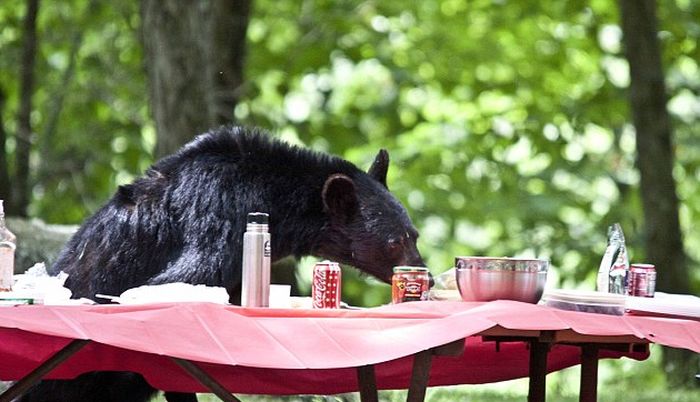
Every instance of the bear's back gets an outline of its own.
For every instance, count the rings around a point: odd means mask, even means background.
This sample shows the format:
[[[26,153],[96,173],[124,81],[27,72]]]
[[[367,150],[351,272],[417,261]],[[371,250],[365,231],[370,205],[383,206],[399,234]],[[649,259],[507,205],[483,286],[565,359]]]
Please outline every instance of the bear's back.
[[[332,173],[343,173],[353,176],[359,171],[354,165],[338,157],[291,145],[276,139],[266,132],[259,129],[235,126],[219,128],[200,135],[187,144],[176,153],[157,162],[151,169],[165,175],[191,163],[226,163],[258,169],[266,174],[291,173],[299,176],[312,174],[321,177],[326,177]]]

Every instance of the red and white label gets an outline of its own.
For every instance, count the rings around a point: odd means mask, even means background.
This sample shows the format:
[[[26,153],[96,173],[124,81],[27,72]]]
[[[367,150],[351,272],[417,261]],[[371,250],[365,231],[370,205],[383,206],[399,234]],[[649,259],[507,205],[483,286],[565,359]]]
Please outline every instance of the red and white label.
[[[312,286],[312,299],[314,308],[339,308],[340,304],[340,283],[341,275],[339,267],[324,263],[315,265],[314,270]]]

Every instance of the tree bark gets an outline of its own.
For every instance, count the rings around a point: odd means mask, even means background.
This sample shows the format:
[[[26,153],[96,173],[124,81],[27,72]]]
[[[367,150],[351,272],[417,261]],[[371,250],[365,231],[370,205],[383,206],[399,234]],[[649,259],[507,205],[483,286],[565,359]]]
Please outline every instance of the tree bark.
[[[36,23],[39,4],[39,0],[26,0],[27,8],[24,20],[24,33],[21,66],[20,98],[18,114],[18,125],[16,137],[15,170],[15,177],[13,181],[13,209],[16,215],[27,216],[27,208],[30,201],[29,162],[32,141],[31,116],[32,107],[31,103],[34,84],[34,71],[37,42],[37,34]]]
[[[631,78],[629,96],[637,143],[637,166],[640,172],[640,184],[645,226],[645,240],[646,260],[657,267],[657,290],[678,293],[688,293],[690,280],[686,262],[679,219],[679,205],[673,173],[674,162],[671,121],[666,107],[667,101],[660,46],[657,36],[656,2],[652,0],[620,0],[620,4],[624,46],[630,69]],[[698,364],[692,362],[694,355],[677,350],[665,349],[664,362],[670,383],[691,384]]]
[[[196,135],[216,126],[233,122],[233,110],[240,95],[245,55],[245,39],[251,4],[250,0],[233,1],[227,0],[200,0],[196,2],[185,2],[177,0],[143,0],[141,4],[142,36],[145,52],[145,60],[149,81],[150,104],[157,131],[156,157],[161,157],[175,151]]]
[[[242,1],[218,1],[213,4],[214,20],[212,43],[219,44],[215,46],[204,46],[210,51],[209,58],[214,64],[215,87],[214,108],[215,120],[217,125],[230,124],[234,119],[234,109],[242,93],[244,76],[243,72],[246,55],[246,35],[251,9],[251,0]]]
[[[0,86],[0,200],[5,200],[9,203],[12,197],[11,190],[9,172],[9,166],[7,158],[6,143],[7,137],[2,117],[6,99],[6,95],[3,88]]]

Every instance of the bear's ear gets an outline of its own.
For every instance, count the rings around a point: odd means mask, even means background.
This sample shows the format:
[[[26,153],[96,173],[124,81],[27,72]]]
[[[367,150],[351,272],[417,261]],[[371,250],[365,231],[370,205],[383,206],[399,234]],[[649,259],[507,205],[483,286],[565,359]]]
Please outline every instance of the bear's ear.
[[[348,222],[359,210],[359,201],[357,197],[355,186],[352,180],[348,176],[340,174],[332,174],[326,181],[323,186],[322,195],[323,203],[325,212],[329,214],[334,219],[338,219],[344,223]]]
[[[378,153],[373,163],[369,169],[368,174],[373,178],[381,183],[385,187],[387,187],[386,180],[387,173],[389,164],[389,157],[388,153],[385,149],[381,149]]]

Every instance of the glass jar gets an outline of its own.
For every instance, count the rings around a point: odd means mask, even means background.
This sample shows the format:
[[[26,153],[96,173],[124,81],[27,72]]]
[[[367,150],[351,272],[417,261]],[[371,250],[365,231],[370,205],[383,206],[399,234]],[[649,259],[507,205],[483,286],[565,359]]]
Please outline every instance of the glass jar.
[[[392,285],[392,301],[394,304],[412,301],[424,301],[429,299],[430,280],[428,268],[423,267],[403,266],[398,266],[393,268]]]

